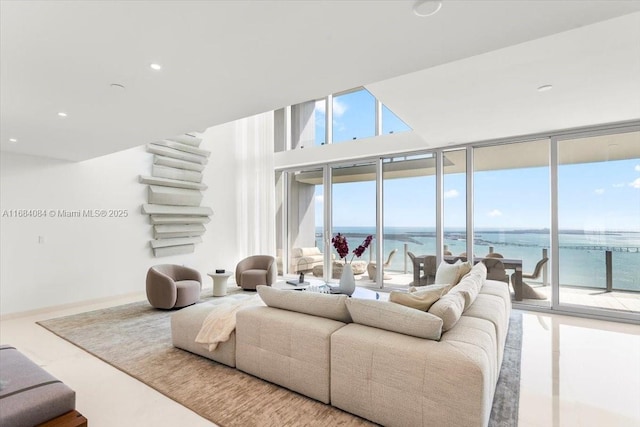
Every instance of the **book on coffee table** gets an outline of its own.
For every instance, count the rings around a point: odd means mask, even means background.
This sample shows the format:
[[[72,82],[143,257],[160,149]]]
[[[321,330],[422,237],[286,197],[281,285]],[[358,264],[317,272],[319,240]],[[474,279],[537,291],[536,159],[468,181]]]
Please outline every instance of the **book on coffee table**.
[[[306,281],[302,282],[297,281],[299,280],[293,279],[295,280],[287,280],[286,283],[292,285],[300,287],[302,286],[306,286],[310,285],[310,282]]]

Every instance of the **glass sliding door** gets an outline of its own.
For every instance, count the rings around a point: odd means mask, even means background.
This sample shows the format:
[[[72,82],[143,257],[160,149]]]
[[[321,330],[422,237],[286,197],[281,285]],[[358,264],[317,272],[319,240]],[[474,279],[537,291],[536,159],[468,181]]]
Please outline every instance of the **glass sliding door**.
[[[412,285],[418,286],[432,283],[433,276],[430,271],[424,271],[424,263],[416,259],[436,255],[436,169],[435,158],[433,154],[418,155],[383,158],[383,261],[388,264],[384,269],[384,286],[406,289]]]
[[[368,280],[367,268],[370,262],[375,260],[375,239],[363,255],[359,258],[352,258],[353,252],[364,240],[369,235],[376,236],[376,170],[375,163],[359,163],[355,164],[332,166],[331,171],[331,192],[332,196],[331,209],[332,237],[339,233],[346,236],[350,254],[344,260],[340,258],[335,248],[331,247],[331,272],[332,281],[337,281],[340,277],[342,270],[345,261],[351,261],[353,271],[355,275],[357,285],[365,285]]]
[[[559,305],[611,310],[621,313],[640,313],[640,132],[631,132],[569,139],[558,142],[558,191]]]
[[[324,223],[323,169],[315,169],[287,172],[287,213],[285,221],[287,232],[288,273],[292,275],[302,273],[311,275],[315,273],[322,277],[322,271],[324,263],[323,244]]]
[[[551,307],[551,289],[549,285],[550,233],[550,218],[549,140],[527,142],[474,148],[474,257],[494,257],[501,260],[493,271],[489,268],[488,277],[509,283],[515,301],[525,304],[533,304]],[[519,268],[526,277],[519,281],[514,274]],[[535,271],[540,262],[542,267]]]
[[[443,254],[446,256],[454,256],[463,255],[466,251],[466,149],[446,151],[443,154],[443,221],[444,241]]]

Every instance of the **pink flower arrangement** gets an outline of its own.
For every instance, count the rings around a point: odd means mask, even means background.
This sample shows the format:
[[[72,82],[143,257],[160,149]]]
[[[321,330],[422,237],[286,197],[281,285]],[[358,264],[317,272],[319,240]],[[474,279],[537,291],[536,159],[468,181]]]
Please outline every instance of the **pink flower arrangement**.
[[[349,253],[349,249],[347,240],[345,236],[339,233],[334,237],[332,239],[332,243],[338,254],[341,259],[346,258]],[[370,245],[373,238],[373,235],[368,235],[363,242],[363,243],[353,250],[353,255],[348,263],[352,262],[354,257],[361,257],[365,251]]]

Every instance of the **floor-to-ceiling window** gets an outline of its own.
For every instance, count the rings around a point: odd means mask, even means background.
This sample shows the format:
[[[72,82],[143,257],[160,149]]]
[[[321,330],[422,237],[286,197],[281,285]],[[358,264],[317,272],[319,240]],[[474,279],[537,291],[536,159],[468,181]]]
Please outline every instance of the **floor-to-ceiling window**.
[[[413,256],[436,255],[435,180],[436,166],[433,154],[427,154],[383,158],[383,231],[384,239],[383,260],[390,263],[385,269],[384,285],[408,285],[415,281],[413,275],[414,267]],[[422,283],[415,284],[428,284],[424,278]]]
[[[323,168],[318,168],[287,172],[287,187],[286,218],[284,222],[287,232],[286,239],[288,259],[288,273],[293,274],[305,273],[311,275],[314,271],[318,272],[317,265],[322,272],[323,260],[323,246],[321,237],[324,231],[323,224]]]
[[[443,156],[443,223],[444,241],[443,254],[454,256],[460,255],[466,253],[466,149],[444,151]]]
[[[332,263],[332,276],[334,280],[339,278],[341,268],[338,264],[346,261],[352,263],[352,268],[357,280],[362,280],[368,278],[367,267],[368,263],[375,259],[375,241],[360,258],[353,258],[353,250],[360,245],[368,235],[376,236],[376,171],[375,164],[370,162],[343,165],[336,165],[331,168],[331,189],[332,199],[331,208],[332,237],[339,233],[346,235],[350,253],[342,262],[336,250],[332,247],[332,255],[338,263]]]
[[[623,133],[566,139],[558,142],[558,222],[559,304],[622,311],[640,312],[640,132]]]
[[[316,166],[314,170],[289,172],[288,190],[297,200],[286,204],[296,218],[287,222],[290,232],[288,249],[310,245],[327,254],[325,265],[333,267],[337,254],[327,242],[338,232],[347,234],[351,251],[369,234],[376,236],[377,227],[381,228],[382,242],[375,242],[359,261],[355,272],[360,284],[368,286],[407,289],[416,282],[409,252],[419,257],[437,254],[438,224],[443,230],[442,254],[459,256],[468,252],[469,225],[473,226],[473,254],[475,258],[498,257],[505,266],[501,279],[508,285],[517,304],[623,318],[636,315],[640,310],[640,131],[630,125],[627,131],[604,135],[605,128],[585,134],[550,133],[548,138],[480,144],[442,150],[442,224],[436,223],[438,211],[436,161],[439,150],[399,154]],[[313,212],[312,233],[308,231],[305,213]],[[517,282],[518,296],[513,273],[518,270],[523,273],[523,279]],[[329,276],[323,268],[328,280],[336,280],[338,275]],[[422,284],[424,272],[420,272],[417,283]],[[381,262],[383,269],[368,267]],[[304,236],[312,236],[313,242],[306,242]],[[472,206],[472,217],[466,217]],[[381,165],[379,178],[376,165]]]
[[[521,302],[540,304],[551,306],[551,293],[548,280],[548,271],[549,261],[543,264],[538,275],[532,274],[540,261],[550,256],[550,229],[549,140],[535,141],[474,148],[474,256],[479,257],[491,257],[502,258],[505,271],[501,272],[499,266],[492,278],[504,281],[511,284],[511,289]],[[515,277],[511,277],[520,262],[523,274],[533,276],[525,278],[522,285],[514,282]]]

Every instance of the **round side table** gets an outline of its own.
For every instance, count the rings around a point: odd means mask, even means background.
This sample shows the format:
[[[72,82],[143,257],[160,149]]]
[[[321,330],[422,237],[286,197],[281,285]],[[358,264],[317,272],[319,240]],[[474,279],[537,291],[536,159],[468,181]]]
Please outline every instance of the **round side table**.
[[[229,277],[234,274],[230,272],[220,273],[211,272],[207,274],[212,278],[213,282],[213,296],[223,296],[227,295],[227,282]]]

